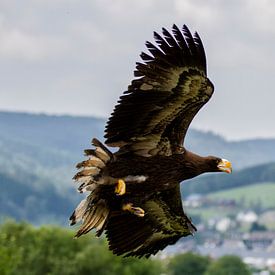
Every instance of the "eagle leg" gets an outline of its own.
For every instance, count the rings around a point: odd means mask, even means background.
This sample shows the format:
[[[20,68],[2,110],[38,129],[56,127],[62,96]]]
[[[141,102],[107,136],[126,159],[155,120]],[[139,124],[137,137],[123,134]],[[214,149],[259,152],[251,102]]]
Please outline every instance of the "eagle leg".
[[[138,216],[139,217],[144,217],[145,213],[145,212],[142,208],[138,207],[135,207],[131,204],[133,203],[125,203],[127,204],[123,204],[122,209],[124,211],[128,211],[133,214]]]
[[[126,184],[124,180],[123,179],[119,179],[115,187],[115,194],[119,196],[121,196],[125,194],[126,192]]]

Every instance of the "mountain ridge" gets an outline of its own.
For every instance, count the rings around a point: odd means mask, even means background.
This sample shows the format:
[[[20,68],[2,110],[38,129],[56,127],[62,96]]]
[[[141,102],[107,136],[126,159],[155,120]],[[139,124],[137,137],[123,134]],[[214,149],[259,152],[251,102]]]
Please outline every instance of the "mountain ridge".
[[[1,194],[0,198],[1,216],[12,216],[18,219],[27,219],[35,223],[57,220],[62,224],[66,223],[68,216],[80,198],[76,193],[74,184],[71,179],[76,172],[75,164],[83,159],[83,150],[90,147],[90,141],[94,136],[103,141],[105,120],[91,117],[53,116],[42,114],[16,113],[10,112],[0,112],[0,182]],[[230,160],[233,164],[234,170],[241,170],[231,176],[225,175],[208,175],[182,183],[184,194],[199,191],[220,190],[230,182],[236,183],[241,180],[249,182],[249,176],[253,176],[252,170],[246,173],[241,171],[245,168],[254,167],[268,163],[275,162],[275,139],[259,139],[244,141],[228,141],[217,134],[190,129],[187,134],[185,146],[190,150],[203,155],[216,155]],[[257,175],[264,175],[265,167]],[[272,177],[275,172],[270,168]]]

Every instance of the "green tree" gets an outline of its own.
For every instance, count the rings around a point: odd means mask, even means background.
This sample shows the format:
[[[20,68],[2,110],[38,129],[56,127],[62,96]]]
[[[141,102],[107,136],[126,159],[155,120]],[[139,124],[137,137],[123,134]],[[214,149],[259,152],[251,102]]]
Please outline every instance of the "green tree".
[[[244,264],[240,258],[236,256],[231,255],[227,255],[220,258],[216,261],[211,264],[207,270],[206,275],[250,275],[251,273],[248,268],[246,264]]]
[[[267,231],[267,229],[265,225],[260,224],[257,222],[253,222],[250,227],[249,231],[251,232],[258,231]]]
[[[92,233],[77,239],[73,239],[74,232],[60,227],[52,226],[45,226],[37,228],[25,223],[17,223],[10,221],[0,226],[0,275],[7,275],[17,274],[24,275],[60,275],[85,275],[89,274],[106,275],[116,274],[127,275],[135,274],[139,275],[157,275],[163,273],[163,267],[160,261],[156,260],[132,259],[125,259],[115,256],[108,250],[106,240],[102,238],[95,238]]]
[[[180,254],[173,257],[168,265],[169,270],[170,270],[172,275],[202,275],[206,270],[211,260],[207,257],[202,256],[191,253],[186,253],[184,254]]]

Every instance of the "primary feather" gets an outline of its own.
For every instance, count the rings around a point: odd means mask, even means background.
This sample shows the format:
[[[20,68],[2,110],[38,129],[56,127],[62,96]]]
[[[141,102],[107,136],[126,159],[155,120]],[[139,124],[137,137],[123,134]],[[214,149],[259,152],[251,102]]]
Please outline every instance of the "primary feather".
[[[131,151],[138,155],[145,156],[152,156],[157,154],[168,155],[175,153],[182,144],[187,130],[193,118],[200,109],[210,98],[213,92],[213,86],[206,75],[206,60],[203,46],[198,34],[192,35],[186,26],[183,26],[182,32],[174,25],[172,29],[174,36],[165,29],[163,29],[164,38],[155,32],[154,35],[158,47],[149,42],[145,43],[151,55],[142,53],[141,57],[145,63],[137,63],[135,74],[138,78],[133,80],[124,95],[120,97],[119,103],[115,108],[106,126],[106,145],[120,147],[121,152]]]

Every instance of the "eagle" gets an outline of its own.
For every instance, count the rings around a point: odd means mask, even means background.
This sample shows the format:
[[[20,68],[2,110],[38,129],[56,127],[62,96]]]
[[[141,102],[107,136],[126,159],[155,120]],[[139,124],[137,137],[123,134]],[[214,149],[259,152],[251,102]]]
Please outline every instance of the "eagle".
[[[93,148],[84,151],[87,158],[76,166],[80,171],[72,178],[79,183],[78,192],[88,194],[76,208],[70,218],[71,224],[81,223],[75,237],[85,234],[95,228],[97,237],[105,232],[110,250],[116,255],[140,257],[148,258],[169,245],[174,244],[182,237],[193,235],[197,229],[183,209],[180,188],[181,182],[207,172],[222,172],[231,173],[232,167],[228,160],[213,156],[204,157],[187,150],[184,146],[184,140],[190,124],[196,114],[210,99],[214,91],[214,87],[211,81],[207,78],[206,57],[202,42],[197,32],[192,35],[185,24],[181,29],[173,24],[171,33],[164,28],[161,35],[154,31],[155,45],[147,41],[146,46],[149,53],[141,52],[141,62],[137,62],[133,80],[119,100],[107,123],[105,130],[105,145],[95,138],[92,141]],[[119,148],[113,153],[106,146]]]

